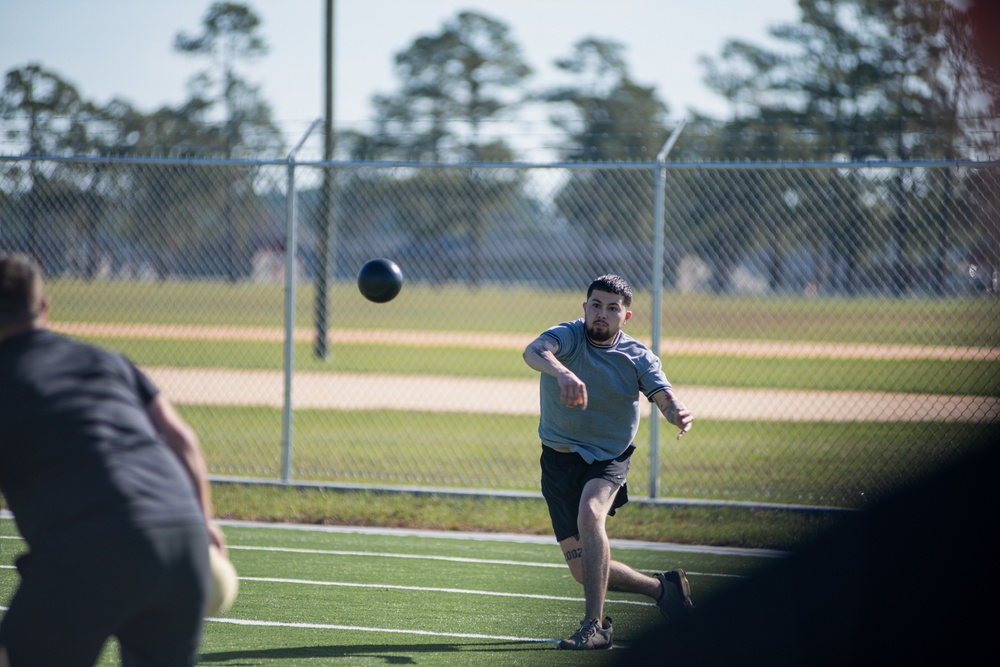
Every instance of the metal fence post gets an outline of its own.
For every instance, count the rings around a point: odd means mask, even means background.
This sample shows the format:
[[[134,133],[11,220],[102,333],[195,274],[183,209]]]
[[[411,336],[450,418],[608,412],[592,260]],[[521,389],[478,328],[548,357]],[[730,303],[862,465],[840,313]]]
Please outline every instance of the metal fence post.
[[[673,131],[657,156],[654,171],[653,257],[651,283],[653,291],[652,295],[651,332],[651,350],[659,357],[662,317],[662,301],[664,266],[665,219],[665,171],[664,164],[669,153],[686,124],[682,121]],[[649,498],[658,498],[659,475],[659,415],[654,406],[650,422],[650,465]]]
[[[310,126],[300,140],[288,155],[286,169],[287,178],[286,211],[286,235],[284,261],[285,265],[285,328],[284,351],[284,388],[282,430],[282,470],[281,481],[287,483],[291,481],[292,413],[292,388],[294,356],[295,302],[296,285],[295,262],[297,243],[297,203],[295,183],[295,155],[316,127],[321,123],[323,119],[317,119]]]

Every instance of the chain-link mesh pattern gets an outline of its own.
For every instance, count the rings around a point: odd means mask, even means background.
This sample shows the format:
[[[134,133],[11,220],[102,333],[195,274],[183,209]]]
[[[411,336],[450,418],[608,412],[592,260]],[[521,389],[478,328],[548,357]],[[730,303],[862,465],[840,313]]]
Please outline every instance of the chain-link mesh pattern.
[[[665,237],[663,267],[654,267],[656,164],[422,165],[301,163],[293,168],[297,201],[294,366],[288,441],[284,421],[285,243],[289,237],[288,164],[282,162],[14,159],[0,161],[0,250],[29,252],[46,270],[55,329],[125,352],[148,371],[200,433],[214,475],[324,483],[537,492],[537,376],[519,358],[525,345],[551,324],[580,317],[587,283],[601,272],[621,273],[635,286],[634,315],[625,330],[659,349],[668,376],[698,418],[692,432],[678,443],[664,422],[654,443],[644,420],[630,477],[633,497],[652,489],[649,450],[658,446],[658,495],[692,499],[858,506],[942,464],[997,424],[1000,231],[1000,166],[952,163],[664,165]],[[364,301],[353,282],[359,265],[377,255],[395,259],[407,279],[399,298],[382,305]],[[663,270],[661,341],[651,341],[656,271]],[[317,312],[328,331],[317,346]],[[329,293],[316,295],[324,271]],[[332,251],[323,262],[324,237]]]

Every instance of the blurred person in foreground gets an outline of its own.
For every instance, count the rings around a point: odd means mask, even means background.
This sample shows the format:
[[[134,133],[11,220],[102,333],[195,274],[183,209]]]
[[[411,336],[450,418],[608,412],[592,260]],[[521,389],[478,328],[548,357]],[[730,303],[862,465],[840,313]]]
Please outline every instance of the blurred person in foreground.
[[[657,406],[666,419],[680,429],[679,439],[692,428],[693,415],[675,395],[656,355],[622,330],[631,316],[632,290],[622,277],[608,274],[596,278],[588,288],[583,318],[548,328],[524,350],[523,357],[528,366],[540,372],[541,485],[557,539],[574,578],[584,586],[585,616],[575,634],[559,643],[561,649],[609,649],[613,642],[611,619],[602,616],[608,590],[640,594],[651,597],[668,620],[675,620],[692,609],[689,584],[682,568],[649,576],[611,559],[605,519],[628,501],[626,479],[640,418],[640,393]]]
[[[24,255],[0,254],[0,487],[29,551],[16,561],[21,581],[0,624],[0,667],[93,665],[110,635],[118,638],[124,667],[192,665],[196,662],[210,587],[209,543],[224,549],[223,533],[214,523],[205,461],[196,435],[145,374],[124,357],[64,337],[48,330],[49,304],[39,266]]]

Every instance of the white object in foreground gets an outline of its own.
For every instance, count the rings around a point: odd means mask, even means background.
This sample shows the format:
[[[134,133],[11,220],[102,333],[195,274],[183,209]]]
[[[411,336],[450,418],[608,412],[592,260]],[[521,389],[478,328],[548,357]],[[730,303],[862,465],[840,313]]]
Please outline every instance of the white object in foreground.
[[[214,544],[209,547],[210,564],[212,576],[212,586],[206,613],[207,616],[214,616],[228,611],[232,606],[237,596],[239,585],[238,577],[235,569],[230,561]]]

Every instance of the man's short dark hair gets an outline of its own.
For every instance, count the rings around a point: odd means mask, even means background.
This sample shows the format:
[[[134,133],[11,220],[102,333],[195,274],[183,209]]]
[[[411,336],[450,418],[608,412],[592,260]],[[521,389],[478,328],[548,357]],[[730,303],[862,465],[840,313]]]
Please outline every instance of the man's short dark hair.
[[[594,279],[588,288],[587,295],[588,301],[594,291],[597,290],[618,295],[622,297],[623,304],[626,308],[631,306],[632,300],[632,290],[628,282],[620,276],[613,274],[605,274]]]
[[[6,254],[0,252],[0,324],[13,324],[30,321],[41,311],[44,294],[42,272],[37,263],[25,255],[16,253]]]

